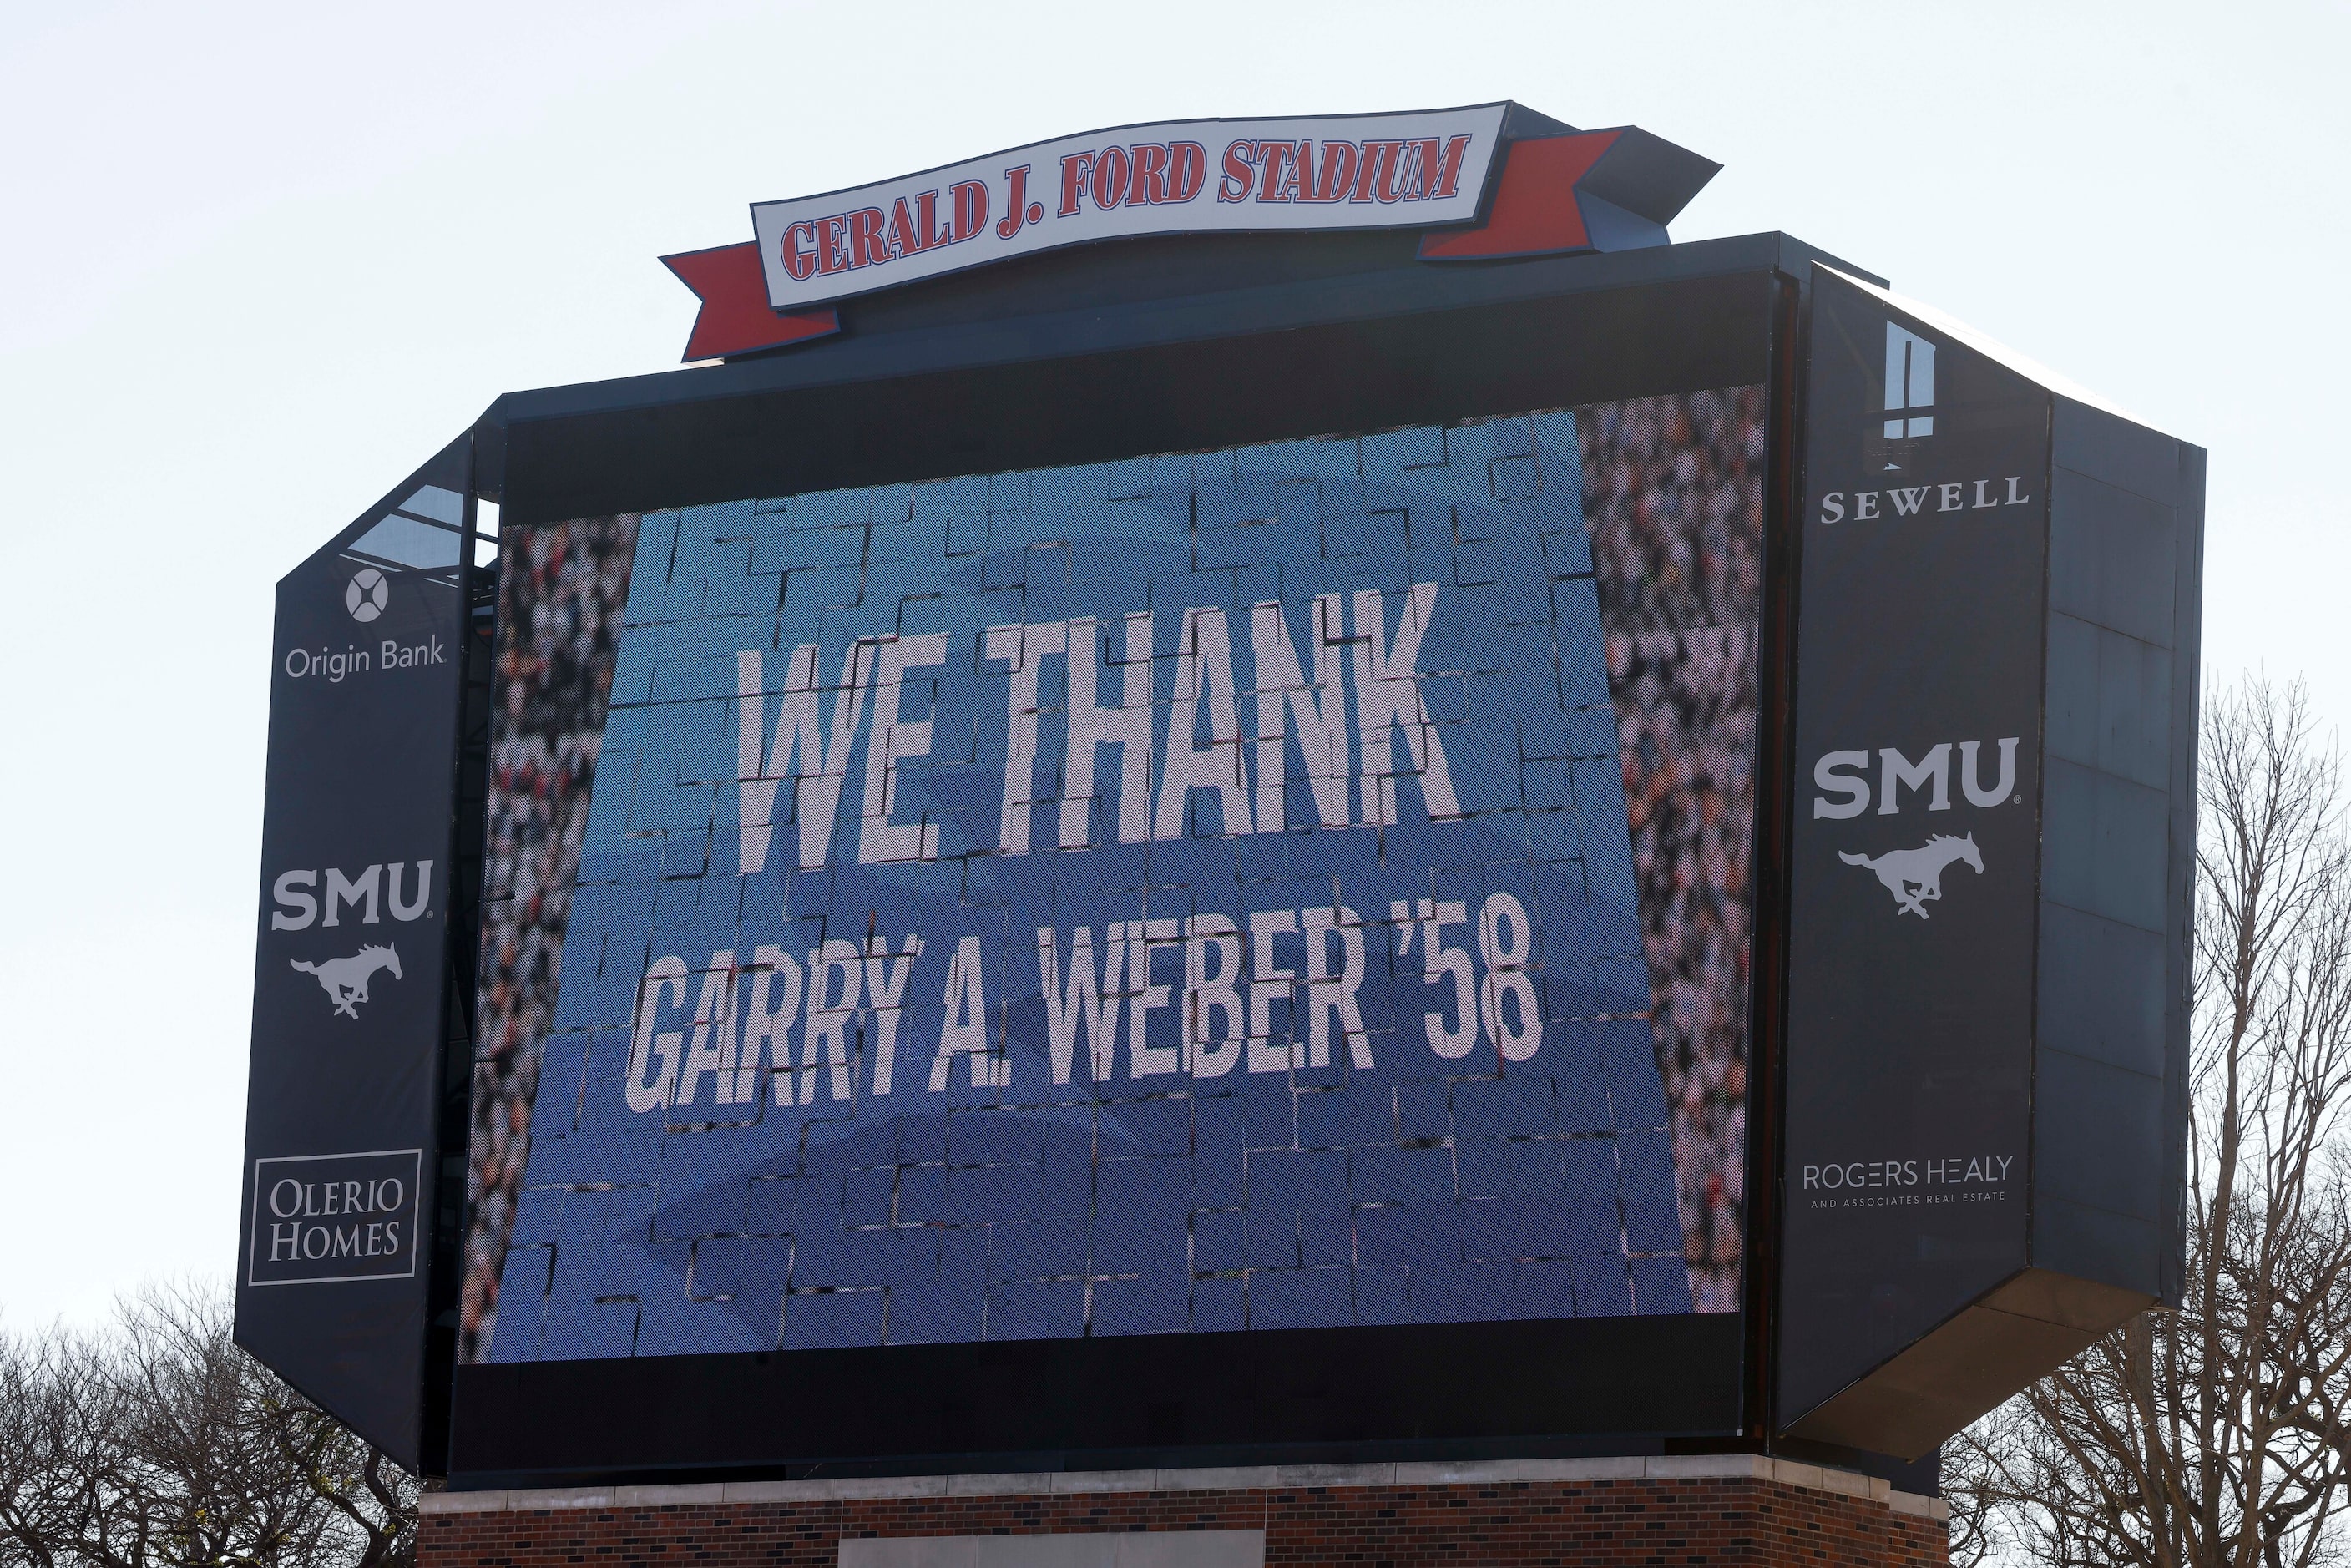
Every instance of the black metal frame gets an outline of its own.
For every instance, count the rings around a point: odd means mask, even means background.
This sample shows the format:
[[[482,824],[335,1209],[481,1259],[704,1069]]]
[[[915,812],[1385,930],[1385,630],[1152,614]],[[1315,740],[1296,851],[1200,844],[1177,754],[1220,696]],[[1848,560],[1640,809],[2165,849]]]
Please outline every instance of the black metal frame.
[[[1769,385],[1771,410],[1756,873],[1759,942],[1752,1043],[1746,1311],[1733,1315],[1187,1335],[456,1367],[449,1427],[451,1479],[463,1488],[585,1480],[953,1471],[1773,1448],[1768,1416],[1782,955],[1774,936],[1784,894],[1798,354],[1808,247],[1777,235],[1602,256],[1441,269],[1414,266],[1392,235],[1284,241],[1183,240],[1042,258],[920,292],[874,297],[845,336],[722,367],[502,398],[477,428],[477,488],[501,502],[505,527],[727,499],[1461,419],[1734,385]],[[1800,1448],[1932,1490],[1931,1469]],[[479,792],[466,796],[478,845]]]

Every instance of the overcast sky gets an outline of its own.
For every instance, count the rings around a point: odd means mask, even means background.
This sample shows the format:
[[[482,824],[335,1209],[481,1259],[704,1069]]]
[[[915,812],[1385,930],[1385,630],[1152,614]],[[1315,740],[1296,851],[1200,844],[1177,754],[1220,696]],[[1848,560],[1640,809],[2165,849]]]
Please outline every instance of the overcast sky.
[[[1780,228],[1848,258],[2210,452],[2206,690],[2254,665],[2306,678],[2329,721],[2351,717],[2341,399],[2350,350],[2344,307],[2351,9],[2330,5],[1568,4],[1025,5],[1007,4],[210,5],[0,3],[0,564],[8,740],[0,788],[0,1323],[91,1318],[115,1292],[164,1273],[229,1274],[235,1255],[273,581],[508,390],[660,370],[677,361],[694,305],[655,256],[748,238],[746,204],[856,183],[1050,136],[1144,119],[1412,109],[1512,97],[1580,127],[1635,123],[1726,164],[1675,228],[1682,240]]]

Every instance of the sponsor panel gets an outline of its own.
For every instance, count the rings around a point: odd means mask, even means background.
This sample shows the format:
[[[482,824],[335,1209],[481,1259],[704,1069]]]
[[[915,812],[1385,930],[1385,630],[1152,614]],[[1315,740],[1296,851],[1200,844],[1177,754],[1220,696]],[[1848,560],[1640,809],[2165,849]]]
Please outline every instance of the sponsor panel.
[[[1810,340],[1795,732],[1798,791],[1792,844],[1779,1422],[1791,1424],[2024,1266],[2039,824],[2043,609],[2047,506],[2049,395],[2006,367],[1889,309],[1879,297],[1816,269]]]
[[[470,444],[459,441],[278,584],[247,1119],[247,1182],[235,1329],[240,1343],[362,1435],[413,1469],[423,1460],[429,1249],[420,1230],[433,1205],[440,1056],[448,1029],[444,993],[460,675],[463,545]]]

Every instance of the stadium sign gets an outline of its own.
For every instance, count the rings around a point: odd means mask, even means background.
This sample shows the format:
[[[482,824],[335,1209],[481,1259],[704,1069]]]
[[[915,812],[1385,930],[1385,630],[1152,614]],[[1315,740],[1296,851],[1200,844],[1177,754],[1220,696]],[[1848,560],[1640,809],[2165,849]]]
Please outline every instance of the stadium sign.
[[[1424,230],[1416,254],[1433,264],[1596,248],[1635,233],[1662,240],[1664,222],[1717,168],[1633,127],[1575,132],[1548,121],[1533,135],[1524,109],[1500,103],[1413,113],[1150,123],[1083,133],[850,190],[752,204],[754,241],[662,258],[705,302],[685,353],[689,360],[775,348],[839,330],[834,304],[852,297],[1052,250],[1102,241],[1208,234],[1293,234],[1392,229]]]
[[[755,204],[751,211],[768,303],[778,310],[831,302],[855,294],[1065,246],[1144,235],[1440,225],[1474,218],[1496,157],[1504,104],[1418,114],[1253,121],[1195,121],[1139,125],[1045,142],[912,176],[822,195]]]
[[[2177,1300],[2201,453],[2094,403],[1966,329],[1782,235],[1671,245],[1664,229],[1714,165],[1632,128],[1583,132],[1510,104],[1408,115],[1130,126],[757,211],[756,241],[667,261],[703,295],[684,373],[514,394],[282,585],[260,900],[241,1339],[399,1457],[460,1485],[1048,1468],[1741,1448],[1902,1469],[2034,1375],[2147,1305]],[[495,560],[467,542],[475,499],[500,505]]]

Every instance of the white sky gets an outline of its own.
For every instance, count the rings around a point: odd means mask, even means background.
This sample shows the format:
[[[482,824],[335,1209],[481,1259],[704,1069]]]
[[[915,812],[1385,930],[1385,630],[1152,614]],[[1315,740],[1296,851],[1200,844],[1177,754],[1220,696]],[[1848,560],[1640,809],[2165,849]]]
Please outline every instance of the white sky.
[[[2351,717],[2341,440],[2345,309],[2351,9],[2340,5],[1472,4],[892,5],[183,5],[0,3],[0,645],[8,703],[0,811],[0,1323],[87,1318],[144,1278],[234,1267],[273,581],[507,390],[657,370],[677,361],[694,305],[655,256],[748,238],[747,203],[851,184],[1058,134],[1144,119],[1420,108],[1510,97],[1586,128],[1635,122],[1727,165],[1674,230],[1685,239],[1780,228],[1826,247],[2210,451],[2206,689],[2252,665],[2306,675],[2327,719]]]

